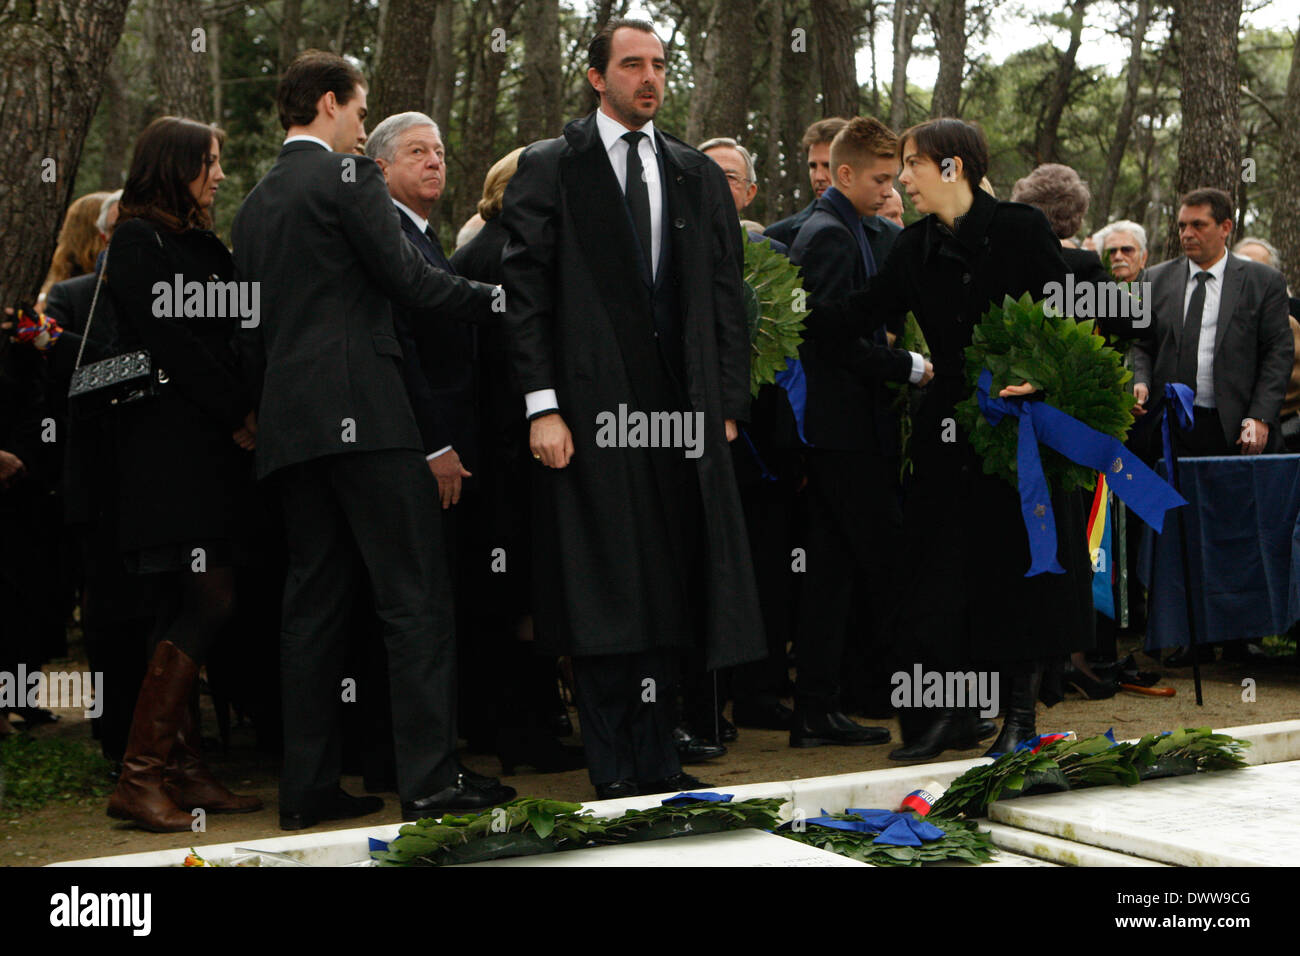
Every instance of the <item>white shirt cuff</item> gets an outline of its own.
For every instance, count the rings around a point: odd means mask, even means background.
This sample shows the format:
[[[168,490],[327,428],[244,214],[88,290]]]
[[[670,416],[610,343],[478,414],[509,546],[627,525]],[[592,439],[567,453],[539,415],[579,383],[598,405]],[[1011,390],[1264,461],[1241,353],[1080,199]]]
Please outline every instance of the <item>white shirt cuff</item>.
[[[914,384],[919,384],[924,374],[925,368],[925,360],[923,355],[919,353],[910,352],[912,363],[912,369],[909,378],[909,383]]]
[[[530,418],[538,413],[553,410],[558,412],[558,401],[556,391],[552,389],[541,389],[525,394],[526,408],[526,416]]]
[[[426,456],[426,460],[430,461],[438,457],[451,450],[453,446],[449,445],[439,450],[429,454]]]

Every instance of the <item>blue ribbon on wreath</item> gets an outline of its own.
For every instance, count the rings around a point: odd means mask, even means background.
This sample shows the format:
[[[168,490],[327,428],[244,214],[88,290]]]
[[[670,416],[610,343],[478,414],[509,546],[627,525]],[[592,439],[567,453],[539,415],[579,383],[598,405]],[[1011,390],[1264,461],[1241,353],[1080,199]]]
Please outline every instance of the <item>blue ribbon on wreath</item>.
[[[1186,431],[1192,427],[1194,415],[1194,391],[1186,385],[1179,383],[1166,383],[1165,388],[1165,406],[1162,412],[1161,428],[1164,459],[1170,482],[1177,488],[1177,478],[1172,447],[1172,439],[1170,422],[1171,412],[1181,430]]]
[[[986,368],[981,372],[977,386],[979,407],[986,420],[995,427],[1007,416],[1018,418],[1017,473],[1022,512],[1031,550],[1031,565],[1025,577],[1045,573],[1065,573],[1056,558],[1057,544],[1056,529],[1049,491],[1038,450],[1039,441],[1079,465],[1107,474],[1111,490],[1159,534],[1167,511],[1188,503],[1176,490],[1127,450],[1119,440],[1095,430],[1044,401],[1029,401],[1023,398],[1001,398],[991,395],[992,373]]]

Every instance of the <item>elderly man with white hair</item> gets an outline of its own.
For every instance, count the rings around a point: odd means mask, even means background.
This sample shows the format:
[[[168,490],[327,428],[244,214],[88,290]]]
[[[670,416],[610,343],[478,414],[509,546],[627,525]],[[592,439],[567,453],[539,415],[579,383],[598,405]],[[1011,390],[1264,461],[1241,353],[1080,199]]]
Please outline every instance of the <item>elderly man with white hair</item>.
[[[1110,222],[1095,235],[1096,249],[1103,262],[1108,262],[1111,273],[1117,281],[1128,282],[1137,281],[1148,261],[1148,248],[1146,232],[1140,224],[1127,220]]]

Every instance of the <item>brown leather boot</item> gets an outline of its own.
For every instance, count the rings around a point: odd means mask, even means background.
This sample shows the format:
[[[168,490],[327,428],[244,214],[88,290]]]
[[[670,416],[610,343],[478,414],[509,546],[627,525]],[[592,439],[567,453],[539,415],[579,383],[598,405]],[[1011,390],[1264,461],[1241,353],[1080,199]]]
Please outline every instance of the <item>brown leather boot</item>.
[[[187,709],[190,694],[197,676],[197,665],[170,641],[161,641],[153,655],[138,696],[119,779],[108,805],[107,814],[113,818],[134,820],[142,828],[156,832],[178,832],[190,830],[194,818],[175,804],[164,790],[163,771],[174,749],[183,711]]]
[[[178,734],[171,758],[164,772],[166,793],[178,807],[188,812],[198,807],[209,813],[246,813],[262,809],[263,803],[258,797],[233,794],[216,779],[203,762],[198,748],[200,739],[192,708],[187,703],[182,713]]]

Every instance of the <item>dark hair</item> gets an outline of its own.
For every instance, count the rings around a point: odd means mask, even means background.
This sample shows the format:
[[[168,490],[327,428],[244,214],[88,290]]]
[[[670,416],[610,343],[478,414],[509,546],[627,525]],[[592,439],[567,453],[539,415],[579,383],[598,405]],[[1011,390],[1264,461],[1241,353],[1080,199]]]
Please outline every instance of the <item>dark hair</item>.
[[[608,21],[592,39],[588,49],[588,67],[595,69],[604,77],[611,53],[613,35],[616,30],[624,27],[638,30],[658,37],[652,24],[645,20],[629,18],[616,18]]]
[[[223,145],[225,134],[220,128],[185,118],[163,116],[152,121],[136,141],[130,167],[119,205],[119,221],[137,217],[151,220],[177,232],[190,228],[211,228],[210,213],[198,204],[190,191],[190,184],[208,168],[212,139]]]
[[[832,142],[849,121],[842,117],[830,117],[816,121],[808,126],[801,139],[801,146],[806,150],[815,145]]]
[[[278,85],[276,99],[281,125],[286,130],[295,125],[308,125],[316,119],[318,101],[326,92],[333,92],[338,102],[344,105],[352,99],[358,86],[365,86],[365,79],[359,70],[342,56],[324,51],[309,49],[298,54],[285,71]]]
[[[946,117],[925,121],[909,129],[899,138],[898,156],[901,163],[904,159],[904,150],[908,139],[915,140],[917,151],[942,167],[943,160],[958,157],[962,159],[964,177],[974,191],[986,175],[989,167],[989,151],[986,138],[978,125],[954,118]]]
[[[1016,181],[1010,200],[1035,206],[1043,212],[1057,237],[1063,239],[1072,237],[1078,232],[1090,202],[1090,192],[1075,170],[1065,165],[1052,163],[1038,166],[1027,176]]]
[[[1220,223],[1233,218],[1233,204],[1230,195],[1225,191],[1215,188],[1200,188],[1189,192],[1180,198],[1180,206],[1191,206],[1208,205],[1215,222]]]

